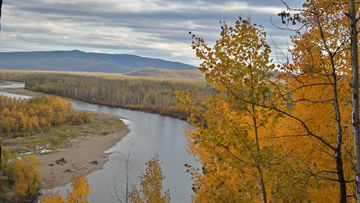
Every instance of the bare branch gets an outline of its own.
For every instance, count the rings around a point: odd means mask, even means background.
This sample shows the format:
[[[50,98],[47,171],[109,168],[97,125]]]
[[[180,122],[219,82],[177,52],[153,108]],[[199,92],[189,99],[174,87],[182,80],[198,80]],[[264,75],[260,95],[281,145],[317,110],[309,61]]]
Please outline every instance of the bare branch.
[[[331,99],[320,101],[315,101],[307,99],[303,98],[305,99],[300,99],[293,102],[304,101],[306,101],[314,103],[324,103],[333,101],[335,99]]]

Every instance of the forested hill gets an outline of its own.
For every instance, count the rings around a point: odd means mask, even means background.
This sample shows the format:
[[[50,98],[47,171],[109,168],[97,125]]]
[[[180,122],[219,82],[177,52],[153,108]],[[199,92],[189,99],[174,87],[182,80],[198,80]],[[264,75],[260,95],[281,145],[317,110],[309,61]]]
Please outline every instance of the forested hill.
[[[112,54],[90,53],[75,50],[73,51],[59,51],[37,52],[7,52],[9,53],[0,52],[0,69],[21,70],[36,70],[59,71],[71,71],[94,72],[117,73],[124,73],[151,67],[172,70],[185,70],[196,69],[197,67],[182,63],[150,58],[142,57],[134,55],[122,54]]]

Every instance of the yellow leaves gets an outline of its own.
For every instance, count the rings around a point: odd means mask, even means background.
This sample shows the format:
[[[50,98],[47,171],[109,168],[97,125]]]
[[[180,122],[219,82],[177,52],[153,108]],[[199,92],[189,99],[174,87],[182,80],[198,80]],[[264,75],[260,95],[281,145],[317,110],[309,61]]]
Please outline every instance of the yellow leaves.
[[[206,74],[205,78],[207,82],[211,83],[215,82],[214,81],[209,74]]]
[[[251,141],[254,137],[246,132],[246,126],[241,121],[241,117],[237,113],[230,109],[229,105],[225,102],[214,96],[214,100],[211,101],[209,105],[210,109],[202,112],[200,117],[195,114],[194,117],[201,118],[201,117],[212,118],[206,121],[206,128],[200,125],[196,130],[188,129],[187,134],[189,141],[192,140],[189,144],[192,154],[198,156],[204,165],[203,170],[204,176],[200,175],[195,168],[188,167],[186,171],[190,173],[195,181],[193,191],[197,194],[193,198],[193,202],[212,201],[217,198],[225,199],[229,201],[234,200],[245,200],[258,193],[260,189],[251,183],[255,180],[250,178],[249,181],[239,180],[239,173],[238,169],[249,171],[256,171],[256,164],[253,158],[258,159],[263,158],[258,154],[252,154],[259,145]],[[251,172],[253,176],[259,177],[259,172]],[[238,190],[247,191],[244,193],[238,193]],[[226,182],[219,182],[220,179],[227,180]],[[212,193],[208,193],[208,191],[216,191],[216,194]],[[236,158],[241,156],[241,162]]]
[[[10,150],[7,149],[3,147],[1,147],[2,151],[1,156],[1,168],[4,175],[8,176],[9,179],[12,180],[14,176],[15,170],[15,163],[17,160],[17,155],[15,154],[11,154]]]
[[[46,190],[46,193],[42,195],[41,200],[40,198],[40,203],[65,203],[65,202],[59,193],[60,192],[58,192],[54,194],[52,193],[48,190]]]
[[[277,80],[273,80],[275,65],[269,57],[271,51],[265,40],[266,34],[262,29],[250,23],[250,21],[239,18],[234,28],[227,26],[223,21],[221,29],[221,37],[212,49],[204,45],[202,38],[196,38],[197,55],[203,60],[201,71],[206,72],[205,79],[209,82],[213,82],[218,92],[199,104],[194,104],[193,97],[184,92],[178,92],[177,97],[181,103],[181,107],[190,113],[189,122],[194,126],[186,131],[189,142],[190,153],[197,157],[203,164],[203,174],[199,174],[196,169],[189,167],[186,171],[191,174],[194,181],[193,190],[195,194],[192,198],[192,202],[221,202],[225,200],[231,202],[263,202],[266,194],[268,202],[282,201],[287,202],[300,202],[309,197],[307,186],[303,186],[304,180],[294,172],[298,164],[290,162],[287,157],[282,156],[280,147],[274,139],[274,129],[281,115],[270,108],[260,108],[267,105],[286,110],[287,106],[284,106],[283,97],[285,86]],[[205,55],[204,49],[211,54]],[[286,167],[281,166],[286,162]]]
[[[185,109],[185,105],[182,103],[181,103],[177,106],[181,109]]]
[[[15,183],[15,187],[14,188],[16,192],[19,196],[24,196],[28,195],[27,193],[28,188],[27,181],[22,173],[21,175],[20,173],[19,178],[18,176]]]
[[[78,112],[74,115],[72,120],[73,124],[77,125],[87,123],[92,123],[92,121],[90,113],[86,111],[81,111],[79,112]]]
[[[146,163],[147,167],[145,171],[141,173],[140,180],[140,189],[137,189],[133,184],[132,190],[130,194],[131,202],[140,203],[165,203],[170,202],[170,194],[167,190],[163,195],[162,192],[163,188],[162,181],[166,178],[162,172],[161,167],[159,161],[159,156],[157,155],[152,158]]]
[[[90,193],[89,187],[88,185],[87,178],[83,175],[81,173],[81,175],[77,177],[73,176],[71,179],[71,185],[73,192],[68,191],[67,189],[67,197],[65,202],[64,200],[58,192],[54,194],[52,193],[48,190],[46,190],[46,193],[41,197],[40,202],[41,203],[88,203],[87,199]]]
[[[305,55],[307,56],[304,56],[304,61],[307,62],[309,61],[309,56]]]
[[[29,196],[34,195],[36,191],[39,187],[39,181],[41,177],[41,174],[39,168],[40,163],[39,161],[34,154],[30,156],[24,156],[22,160],[20,160],[16,161],[15,166],[15,173],[14,178],[15,184],[14,188],[18,195],[21,196]]]
[[[38,132],[42,129],[50,128],[49,126],[63,123],[71,120],[73,112],[72,103],[64,100],[59,97],[50,96],[46,96],[28,99],[7,99],[6,97],[0,96],[0,100],[7,100],[5,107],[7,106],[2,112],[2,116],[3,118],[1,122],[4,127],[2,129],[5,133],[18,132],[20,131],[33,133],[34,132]],[[11,112],[8,110],[11,109]]]
[[[71,184],[73,191],[74,192],[69,192],[71,191],[67,190],[67,202],[72,203],[72,202],[83,203],[88,203],[87,199],[90,193],[89,187],[88,185],[87,178],[83,175],[81,174],[80,176],[76,177],[73,176],[71,179]]]

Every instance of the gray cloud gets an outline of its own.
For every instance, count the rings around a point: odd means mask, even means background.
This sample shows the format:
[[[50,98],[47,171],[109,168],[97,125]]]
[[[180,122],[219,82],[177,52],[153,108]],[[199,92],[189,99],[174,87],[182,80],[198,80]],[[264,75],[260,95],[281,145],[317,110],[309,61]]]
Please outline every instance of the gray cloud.
[[[277,29],[270,22],[271,15],[276,24],[280,24],[277,13],[286,8],[280,0],[245,0],[241,1],[221,0],[205,0],[201,1],[187,0],[117,0],[19,0],[14,1],[4,0],[2,22],[2,30],[0,34],[1,45],[0,52],[13,51],[58,50],[70,50],[75,49],[92,52],[130,53],[143,56],[161,58],[174,61],[178,61],[198,65],[199,61],[190,47],[191,37],[188,33],[190,31],[203,38],[212,45],[219,37],[220,29],[219,20],[225,21],[232,26],[240,14],[246,18],[250,13],[252,22],[264,25],[265,29],[273,38],[280,47],[286,47],[286,40],[282,37],[287,37],[292,33]],[[301,7],[302,1],[288,3],[294,7]]]

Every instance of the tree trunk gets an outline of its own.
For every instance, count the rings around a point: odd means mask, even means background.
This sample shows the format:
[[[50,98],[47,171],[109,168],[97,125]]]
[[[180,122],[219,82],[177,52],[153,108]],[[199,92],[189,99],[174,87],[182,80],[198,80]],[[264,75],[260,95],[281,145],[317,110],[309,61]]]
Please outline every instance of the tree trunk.
[[[352,71],[352,80],[351,84],[352,92],[351,100],[352,106],[352,119],[353,133],[355,157],[356,182],[356,192],[357,202],[360,203],[360,148],[359,119],[359,75],[358,52],[358,43],[357,22],[355,8],[355,4],[354,0],[349,0],[350,28],[351,45]]]

